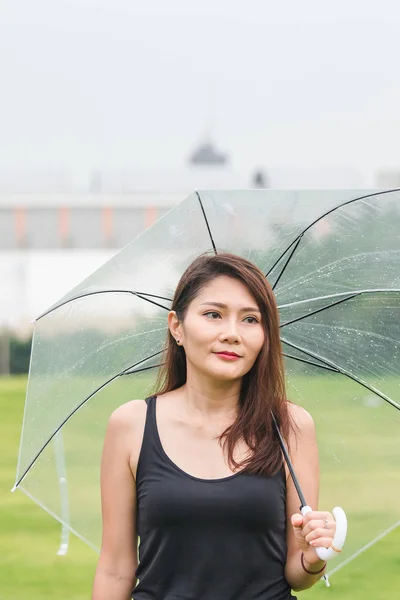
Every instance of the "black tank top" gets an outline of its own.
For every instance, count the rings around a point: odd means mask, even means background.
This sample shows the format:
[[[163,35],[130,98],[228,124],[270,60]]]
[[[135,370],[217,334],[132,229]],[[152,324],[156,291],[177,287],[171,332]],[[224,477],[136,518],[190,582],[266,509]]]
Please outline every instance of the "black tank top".
[[[134,600],[294,600],[284,576],[284,567],[286,559],[285,514],[286,483],[284,467],[274,476],[268,477],[241,472],[221,479],[201,479],[187,474],[171,461],[164,451],[159,437],[156,420],[156,396],[149,398],[143,441],[137,469],[137,524],[139,539],[139,564],[136,574],[139,581],[133,593]]]

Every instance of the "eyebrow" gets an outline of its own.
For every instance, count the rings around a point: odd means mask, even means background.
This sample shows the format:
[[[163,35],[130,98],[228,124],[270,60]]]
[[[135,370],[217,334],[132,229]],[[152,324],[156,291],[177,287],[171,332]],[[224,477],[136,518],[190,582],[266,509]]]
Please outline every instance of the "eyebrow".
[[[213,306],[224,309],[228,308],[226,304],[218,302],[207,302],[200,304],[202,305],[206,305]],[[239,310],[242,312],[256,312],[261,313],[261,312],[258,308],[254,307],[244,307]]]

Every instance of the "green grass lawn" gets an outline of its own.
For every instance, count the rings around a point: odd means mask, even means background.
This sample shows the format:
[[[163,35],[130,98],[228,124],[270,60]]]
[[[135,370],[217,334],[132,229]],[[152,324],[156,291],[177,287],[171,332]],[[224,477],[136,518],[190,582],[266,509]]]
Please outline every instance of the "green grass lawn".
[[[25,378],[8,378],[0,380],[0,600],[37,600],[58,599],[82,600],[90,598],[91,585],[97,558],[96,553],[72,535],[68,554],[64,557],[56,556],[60,538],[60,525],[19,491],[11,495],[10,490],[14,482],[26,382]],[[400,496],[399,478],[399,458],[393,449],[398,443],[399,420],[394,413],[393,420],[388,419],[385,406],[369,409],[362,406],[362,400],[353,394],[353,388],[342,385],[340,397],[325,379],[315,379],[312,385],[307,388],[305,404],[316,419],[320,445],[321,463],[326,466],[322,474],[321,489],[324,505],[331,501],[334,488],[339,488],[337,499],[350,514],[352,531],[367,541],[370,535],[368,523],[375,524],[380,511],[387,526],[395,520]],[[337,598],[341,600],[393,600],[400,597],[400,527],[332,575],[330,589],[319,583],[313,589],[298,595],[303,599],[322,598]],[[332,460],[323,453],[340,429],[348,427],[349,431],[343,453]],[[369,490],[365,488],[366,477],[353,472],[365,460],[367,472],[372,478]],[[374,431],[379,433],[379,443],[374,447]],[[327,400],[332,410],[325,410]],[[392,488],[385,485],[390,478]],[[301,387],[301,379],[295,384]],[[388,489],[393,490],[389,498]],[[348,415],[343,422],[343,414]],[[364,498],[369,493],[368,502]]]

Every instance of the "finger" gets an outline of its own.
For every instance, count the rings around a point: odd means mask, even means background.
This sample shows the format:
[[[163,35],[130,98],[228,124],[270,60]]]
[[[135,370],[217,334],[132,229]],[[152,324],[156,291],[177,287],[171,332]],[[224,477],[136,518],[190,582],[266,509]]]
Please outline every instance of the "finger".
[[[326,519],[330,521],[334,520],[333,516],[330,512],[318,511],[311,511],[304,515],[304,523],[306,524],[313,520],[322,520]]]
[[[333,540],[333,538],[329,537],[320,537],[315,539],[310,542],[310,545],[315,548],[322,547],[326,548],[330,548],[332,544]]]
[[[291,518],[291,523],[293,527],[297,528],[301,528],[303,524],[303,518],[301,514],[293,514]]]
[[[324,530],[325,532],[329,531],[329,535],[334,534],[336,530],[336,525],[335,521],[328,521],[328,519],[321,520],[315,520],[311,521],[304,526],[302,531],[305,537],[314,531],[318,530],[319,531]]]
[[[321,528],[319,527],[305,534],[303,529],[303,531],[304,539],[309,543],[314,540],[318,538],[328,538],[333,539],[336,532],[332,529]]]
[[[306,523],[305,523],[303,527],[303,531],[304,535],[306,535],[312,531],[317,529],[321,529],[325,528],[326,523],[325,520],[318,519],[314,519]]]

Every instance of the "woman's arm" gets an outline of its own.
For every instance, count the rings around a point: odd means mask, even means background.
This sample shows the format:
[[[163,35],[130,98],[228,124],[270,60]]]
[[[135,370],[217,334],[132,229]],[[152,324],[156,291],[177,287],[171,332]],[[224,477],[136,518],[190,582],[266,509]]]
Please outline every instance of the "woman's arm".
[[[296,591],[307,589],[316,583],[324,575],[324,562],[320,560],[310,541],[319,546],[330,546],[335,532],[335,524],[331,513],[318,511],[319,479],[319,466],[318,453],[314,423],[312,417],[301,407],[294,405],[290,405],[290,409],[296,430],[289,441],[290,454],[294,469],[307,502],[314,510],[303,517],[299,513],[300,501],[291,477],[287,476],[287,502],[286,506],[287,520],[287,560],[285,568],[285,576],[292,589]],[[302,552],[304,568],[316,574],[307,574],[302,565],[301,558]],[[329,523],[329,529],[325,529],[325,518]]]
[[[105,438],[101,466],[102,535],[102,545],[94,580],[91,600],[129,600],[136,582],[135,574],[137,566],[136,498],[136,486],[132,466],[137,460],[141,443],[141,436],[136,434],[139,428],[143,430],[146,404],[140,401],[133,401],[118,408],[110,417]]]

